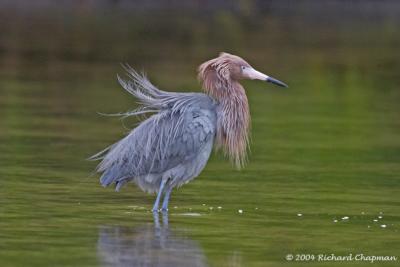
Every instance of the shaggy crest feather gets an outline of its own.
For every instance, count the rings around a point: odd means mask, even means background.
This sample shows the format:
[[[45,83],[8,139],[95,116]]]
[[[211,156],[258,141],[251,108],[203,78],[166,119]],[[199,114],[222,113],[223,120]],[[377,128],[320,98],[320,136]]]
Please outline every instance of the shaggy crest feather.
[[[237,168],[241,168],[247,161],[247,154],[249,146],[250,120],[250,115],[248,101],[244,89],[239,82],[231,77],[231,66],[234,64],[249,66],[249,64],[239,57],[226,53],[221,53],[219,57],[210,60],[200,65],[198,72],[198,80],[202,83],[204,91],[220,102],[217,123],[217,133],[216,144],[217,148],[222,148],[224,152],[236,166]]]

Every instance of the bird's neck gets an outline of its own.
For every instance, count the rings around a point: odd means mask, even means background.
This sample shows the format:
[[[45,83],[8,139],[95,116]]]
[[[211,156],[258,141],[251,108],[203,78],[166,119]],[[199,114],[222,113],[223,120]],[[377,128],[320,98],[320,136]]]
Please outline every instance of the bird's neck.
[[[217,115],[217,125],[216,144],[217,148],[222,148],[224,152],[238,168],[242,167],[245,163],[247,159],[247,150],[249,143],[250,121],[250,115],[248,101],[244,88],[236,81],[231,81],[227,82],[222,82],[213,88],[204,88],[205,92],[218,101],[219,103]]]

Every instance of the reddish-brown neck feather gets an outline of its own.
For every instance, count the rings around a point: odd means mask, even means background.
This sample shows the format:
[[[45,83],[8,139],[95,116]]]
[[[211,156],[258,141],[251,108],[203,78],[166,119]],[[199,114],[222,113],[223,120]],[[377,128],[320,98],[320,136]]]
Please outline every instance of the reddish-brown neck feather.
[[[224,152],[239,169],[246,163],[247,157],[247,150],[249,143],[250,121],[250,115],[247,97],[244,89],[238,82],[231,79],[227,70],[229,62],[224,62],[218,58],[204,63],[199,67],[199,78],[202,83],[204,91],[219,102],[219,106],[217,114],[217,129],[216,144],[217,148],[222,148]]]

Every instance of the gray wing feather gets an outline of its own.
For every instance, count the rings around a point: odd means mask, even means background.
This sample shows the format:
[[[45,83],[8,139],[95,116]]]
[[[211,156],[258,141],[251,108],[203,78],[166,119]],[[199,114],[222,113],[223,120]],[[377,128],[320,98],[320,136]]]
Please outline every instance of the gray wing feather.
[[[118,190],[125,182],[123,181],[146,175],[163,173],[181,163],[189,161],[197,156],[207,142],[212,142],[215,134],[215,129],[211,126],[213,118],[204,113],[200,116],[194,118],[192,110],[188,110],[183,114],[173,114],[169,111],[165,111],[161,113],[154,115],[145,121],[119,142],[110,147],[99,166],[98,171],[103,173],[101,180],[102,186],[107,186],[114,182]],[[181,120],[182,115],[185,119]]]
[[[163,173],[183,162],[193,159],[208,142],[214,142],[216,118],[215,113],[215,102],[205,94],[191,93],[171,93],[162,91],[153,86],[146,78],[129,69],[129,74],[133,81],[127,82],[119,78],[121,85],[130,93],[137,97],[142,105],[139,109],[121,115],[130,116],[145,112],[158,112],[141,123],[124,138],[90,158],[94,160],[102,159],[96,170],[103,173],[100,179],[102,185],[107,186],[115,182],[117,191],[129,180],[145,175]]]

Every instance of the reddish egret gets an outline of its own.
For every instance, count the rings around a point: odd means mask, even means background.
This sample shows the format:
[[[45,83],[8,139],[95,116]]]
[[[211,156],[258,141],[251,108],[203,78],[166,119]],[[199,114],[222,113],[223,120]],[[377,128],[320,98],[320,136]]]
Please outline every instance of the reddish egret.
[[[152,211],[159,211],[159,201],[164,194],[161,211],[167,211],[169,199],[172,189],[187,183],[199,175],[207,163],[214,144],[217,149],[222,149],[224,153],[238,168],[242,167],[246,160],[246,154],[249,142],[250,116],[248,102],[244,89],[239,82],[242,79],[256,79],[273,83],[283,87],[287,85],[254,69],[249,63],[237,56],[222,52],[218,57],[201,64],[198,70],[198,78],[201,83],[205,93],[187,93],[165,92],[156,87],[145,77],[126,65],[127,75],[131,78],[127,82],[118,77],[119,82],[123,88],[137,98],[141,104],[139,109],[121,115],[129,116],[147,113],[152,115],[143,121],[124,138],[90,158],[96,160],[102,160],[96,170],[102,174],[100,181],[104,187],[114,183],[117,191],[125,184],[130,181],[134,182],[144,191],[151,193],[157,192],[157,196]]]

